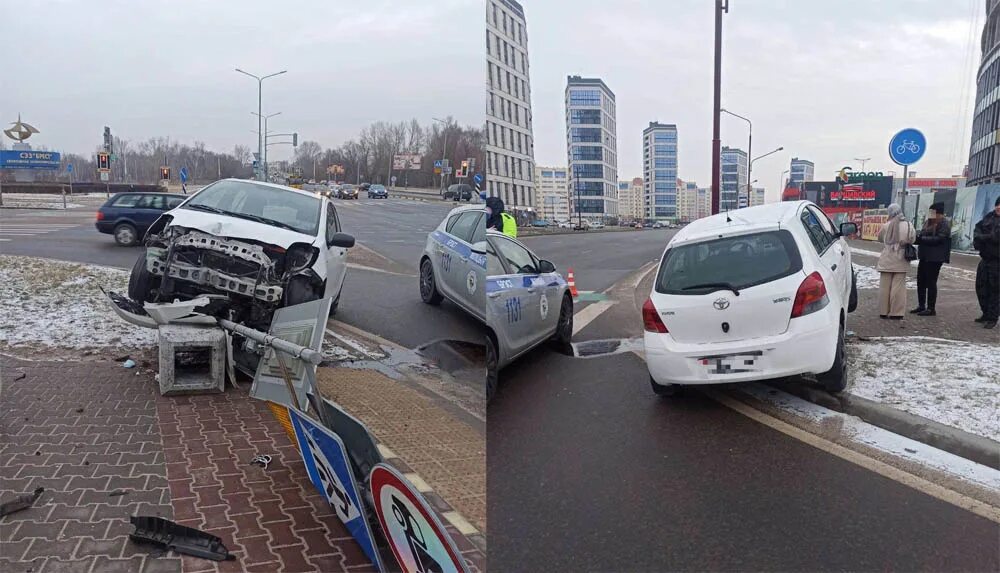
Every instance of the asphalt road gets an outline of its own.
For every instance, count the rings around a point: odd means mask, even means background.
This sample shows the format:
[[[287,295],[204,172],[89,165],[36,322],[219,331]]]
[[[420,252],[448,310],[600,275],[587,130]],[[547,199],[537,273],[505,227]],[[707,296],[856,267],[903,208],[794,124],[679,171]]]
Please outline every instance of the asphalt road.
[[[1000,525],[815,448],[750,419],[694,391],[667,401],[652,394],[644,361],[632,353],[585,358],[562,356],[542,347],[502,371],[500,388],[488,411],[488,511],[490,532],[489,571],[666,571],[670,570],[869,571],[1000,571]],[[667,233],[648,231],[636,234],[631,245],[574,236],[575,241],[555,242],[559,237],[541,237],[531,247],[563,268],[573,265],[583,289],[599,291],[659,255]],[[650,286],[648,277],[631,296],[624,297],[573,338],[580,340],[641,336],[638,306]]]
[[[429,232],[438,225],[454,204],[436,201],[427,202],[398,199],[376,200],[361,199],[356,201],[335,201],[344,232],[353,234],[359,243],[393,261],[393,269],[404,274],[379,273],[355,268],[349,269],[337,318],[352,325],[412,349],[442,339],[478,342],[484,338],[483,326],[447,301],[437,308],[426,305],[420,301],[417,274],[417,265]],[[141,252],[141,247],[118,247],[111,236],[97,232],[93,225],[96,208],[88,207],[63,211],[0,209],[0,254],[32,256],[103,265],[129,269]]]

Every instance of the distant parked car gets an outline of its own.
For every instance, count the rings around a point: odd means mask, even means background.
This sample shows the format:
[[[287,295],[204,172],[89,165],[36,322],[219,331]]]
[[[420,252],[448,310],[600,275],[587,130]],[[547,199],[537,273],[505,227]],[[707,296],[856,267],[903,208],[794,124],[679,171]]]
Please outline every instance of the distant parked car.
[[[642,229],[643,227],[644,226],[640,223],[635,223],[634,226],[635,229]]]
[[[570,222],[566,221],[563,221],[558,223],[558,227],[568,229],[573,227],[573,226]]]
[[[603,229],[605,225],[601,222],[594,222],[590,224],[590,228],[597,229]]]
[[[189,197],[163,192],[120,192],[109,199],[97,210],[95,225],[99,232],[113,235],[116,242],[122,246],[132,246],[138,243],[152,224],[163,212],[176,208]]]
[[[368,198],[382,199],[386,199],[388,197],[388,193],[386,189],[383,185],[379,184],[372,184],[367,190]]]
[[[365,183],[361,183],[359,187],[362,192],[366,192],[371,188],[372,184],[368,182],[363,182]]]
[[[452,184],[442,193],[442,198],[446,200],[461,201],[459,200],[470,201],[473,194],[473,187],[467,184]]]

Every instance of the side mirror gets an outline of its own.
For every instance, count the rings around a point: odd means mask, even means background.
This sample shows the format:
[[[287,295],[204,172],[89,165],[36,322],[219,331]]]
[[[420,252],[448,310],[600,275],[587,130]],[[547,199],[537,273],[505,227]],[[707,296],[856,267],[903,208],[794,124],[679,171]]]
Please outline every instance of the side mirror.
[[[551,262],[547,260],[539,260],[538,265],[538,269],[540,273],[551,273],[556,271],[556,266]]]
[[[858,232],[858,228],[856,223],[850,222],[846,222],[840,224],[840,236],[845,237],[856,235]]]
[[[328,241],[328,246],[344,248],[352,248],[355,244],[355,237],[345,233],[337,232]]]
[[[476,254],[485,255],[487,252],[488,245],[486,241],[481,241],[474,243],[471,247],[471,251]]]

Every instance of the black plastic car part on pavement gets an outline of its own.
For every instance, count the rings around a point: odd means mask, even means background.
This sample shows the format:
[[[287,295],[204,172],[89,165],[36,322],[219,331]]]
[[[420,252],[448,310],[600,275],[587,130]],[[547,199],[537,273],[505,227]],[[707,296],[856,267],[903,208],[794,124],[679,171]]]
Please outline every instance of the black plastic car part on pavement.
[[[117,243],[122,246],[132,246],[138,244],[150,226],[164,212],[179,206],[187,197],[171,193],[141,192],[123,192],[114,195],[99,208],[96,215],[95,226],[99,232],[113,235]]]

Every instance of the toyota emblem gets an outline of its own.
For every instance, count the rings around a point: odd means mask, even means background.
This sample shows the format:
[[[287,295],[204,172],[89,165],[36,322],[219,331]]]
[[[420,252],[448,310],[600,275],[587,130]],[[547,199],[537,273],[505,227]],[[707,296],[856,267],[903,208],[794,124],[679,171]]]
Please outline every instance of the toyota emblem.
[[[713,304],[714,307],[719,310],[723,310],[727,309],[730,305],[730,301],[726,298],[719,298],[714,301]]]

